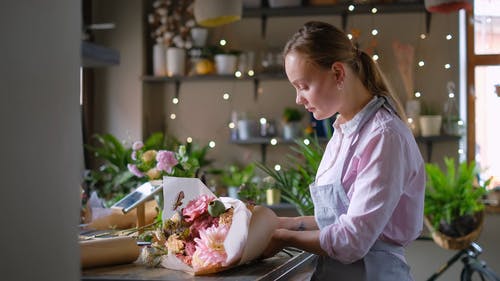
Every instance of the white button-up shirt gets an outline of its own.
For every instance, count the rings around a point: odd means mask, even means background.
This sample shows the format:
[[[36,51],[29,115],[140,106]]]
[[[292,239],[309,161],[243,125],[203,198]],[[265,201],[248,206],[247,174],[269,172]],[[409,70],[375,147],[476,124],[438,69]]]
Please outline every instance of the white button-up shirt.
[[[394,114],[382,107],[365,125],[358,135],[354,132],[360,121],[363,110],[352,119],[343,124],[334,123],[334,133],[327,146],[316,176],[316,185],[332,184],[341,172],[345,163],[347,167],[341,178],[341,182],[350,201],[347,213],[340,216],[336,223],[322,229],[320,233],[320,245],[331,257],[347,263],[363,258],[377,239],[403,246],[416,239],[421,232],[423,224],[423,210],[425,186],[425,172],[423,159],[413,136],[406,124]],[[348,150],[353,137],[357,138],[353,157],[346,159]]]

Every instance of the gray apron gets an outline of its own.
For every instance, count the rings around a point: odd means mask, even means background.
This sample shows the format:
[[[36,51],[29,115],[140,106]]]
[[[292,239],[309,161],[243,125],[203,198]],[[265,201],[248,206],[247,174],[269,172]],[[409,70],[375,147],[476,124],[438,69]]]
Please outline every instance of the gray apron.
[[[412,280],[409,270],[409,266],[400,258],[394,254],[405,255],[402,247],[379,240],[377,240],[364,258],[353,263],[349,264],[344,264],[332,258],[325,256],[319,256],[316,268],[311,280],[359,281],[357,280],[382,281],[401,281]],[[334,182],[326,185],[317,185],[314,183],[310,186],[310,190],[314,206],[315,219],[320,229],[335,223],[339,216],[346,213],[350,203],[341,182],[342,175],[344,175],[347,168],[347,163],[344,163],[342,171],[340,171]],[[379,97],[376,101],[369,104],[362,114],[361,120],[354,133],[347,155],[346,159],[350,159],[354,150],[360,131],[369,119],[373,117],[380,107],[384,106],[390,111],[395,113],[392,107],[385,97]]]

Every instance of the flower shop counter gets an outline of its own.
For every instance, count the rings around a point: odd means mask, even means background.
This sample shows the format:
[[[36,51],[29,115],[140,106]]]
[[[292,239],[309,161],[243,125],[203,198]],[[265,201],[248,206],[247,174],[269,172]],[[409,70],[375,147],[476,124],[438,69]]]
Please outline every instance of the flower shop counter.
[[[163,268],[149,268],[142,265],[130,264],[115,266],[94,268],[83,270],[81,278],[82,281],[91,280],[104,280],[108,281],[129,280],[211,280],[236,280],[240,281],[251,280],[309,280],[315,265],[316,256],[312,254],[293,249],[288,249],[286,253],[282,252],[271,258],[257,261],[214,274],[201,276],[194,276],[180,271],[176,271]]]

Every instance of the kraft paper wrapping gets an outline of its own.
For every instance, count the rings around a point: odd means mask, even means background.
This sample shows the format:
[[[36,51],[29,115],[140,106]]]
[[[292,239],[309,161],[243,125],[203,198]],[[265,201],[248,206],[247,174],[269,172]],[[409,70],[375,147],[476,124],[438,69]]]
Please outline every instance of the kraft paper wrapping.
[[[140,254],[141,248],[137,245],[136,240],[130,237],[115,237],[111,238],[102,238],[85,241],[80,241],[81,265],[82,268],[87,268],[101,266],[105,266],[122,264],[134,262]]]
[[[196,270],[182,262],[174,255],[168,255],[163,258],[161,265],[166,268],[183,271],[195,275],[203,275],[223,271],[238,265],[244,264],[258,258],[266,248],[277,225],[277,218],[274,212],[268,208],[261,206],[255,206],[252,211],[248,210],[244,203],[237,199],[226,197],[217,198],[226,205],[226,208],[234,207],[233,220],[231,226],[224,242],[227,258],[224,267],[200,269]],[[186,178],[164,177],[164,203],[163,220],[170,218],[173,214],[172,205],[176,203],[177,195],[180,191],[184,192],[185,197],[179,209],[184,208],[189,201],[201,195],[206,195],[215,196],[199,179],[193,178]]]
[[[96,230],[119,229],[126,229],[131,228],[136,226],[137,218],[136,211],[138,210],[135,209],[126,214],[123,213],[121,209],[113,208],[93,208],[92,212],[97,213],[90,223],[88,224],[87,228]],[[156,217],[158,213],[156,209],[157,205],[156,201],[152,200],[145,203],[146,220],[146,224],[152,223]]]

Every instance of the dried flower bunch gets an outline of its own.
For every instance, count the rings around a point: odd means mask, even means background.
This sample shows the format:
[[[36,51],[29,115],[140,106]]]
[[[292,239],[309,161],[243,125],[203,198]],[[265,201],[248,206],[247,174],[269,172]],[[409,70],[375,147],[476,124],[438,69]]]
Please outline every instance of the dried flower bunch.
[[[195,26],[196,23],[194,19],[193,8],[193,4],[194,0],[157,0],[153,2],[153,13],[148,15],[148,22],[151,27],[151,36],[156,42],[165,44],[166,46],[190,49],[193,45],[190,33],[191,28]]]

